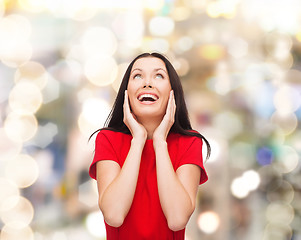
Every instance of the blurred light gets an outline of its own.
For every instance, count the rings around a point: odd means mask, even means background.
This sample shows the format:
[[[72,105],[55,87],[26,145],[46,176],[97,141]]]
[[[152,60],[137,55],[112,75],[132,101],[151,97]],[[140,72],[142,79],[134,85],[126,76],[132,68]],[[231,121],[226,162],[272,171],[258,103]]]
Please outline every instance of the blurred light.
[[[297,31],[296,38],[300,43],[301,41],[301,31],[299,31],[298,33]]]
[[[28,155],[22,154],[20,154],[15,158],[11,160],[7,163],[5,171],[6,177],[16,183],[19,188],[26,188],[32,185],[37,179],[39,174],[39,170],[38,166],[36,162],[33,158]]]
[[[293,201],[295,194],[293,186],[288,182],[283,180],[279,186],[273,189],[268,190],[266,195],[267,199],[271,202],[283,202],[289,204]]]
[[[170,47],[169,44],[170,43],[166,40],[161,38],[144,38],[144,40],[141,48],[143,52],[156,52],[156,51],[164,54],[168,52]]]
[[[221,45],[213,44],[206,44],[208,45],[204,45],[199,48],[199,53],[201,57],[207,60],[218,60],[222,59],[225,55],[225,51],[223,47]]]
[[[2,220],[5,224],[14,223],[22,227],[24,227],[28,226],[31,222],[33,218],[34,214],[34,209],[30,201],[27,199],[21,196],[17,197],[12,197],[9,199],[12,204],[11,205],[7,203],[6,205],[7,207],[8,208],[1,212],[1,218]]]
[[[219,227],[220,223],[220,219],[217,213],[210,211],[206,211],[208,212],[201,213],[198,218],[197,223],[200,230],[207,234],[211,234],[215,232],[216,232]]]
[[[54,157],[53,153],[49,150],[42,150],[35,154],[35,158],[39,168],[39,175],[37,181],[39,184],[47,186],[49,185],[49,181],[53,181],[52,176],[52,174],[54,174],[53,166],[54,164]]]
[[[89,135],[97,129],[101,128],[104,124],[111,109],[110,108],[109,104],[104,100],[93,98],[91,98],[86,100],[83,104],[83,110],[78,119],[78,125],[81,132],[85,135]]]
[[[99,56],[100,55],[107,55],[112,56],[115,52],[117,48],[117,42],[116,38],[111,30],[103,27],[91,27],[86,30],[81,40],[81,42],[85,57],[87,59]]]
[[[209,82],[208,83],[210,88],[217,92],[217,93],[221,95],[225,95],[229,93],[228,92],[232,90],[233,86],[232,80],[230,74],[227,63],[223,61],[221,61],[217,63],[216,68],[216,73],[215,75],[216,77],[211,78]]]
[[[239,177],[240,178],[235,178],[232,182],[231,187],[231,191],[234,196],[238,198],[244,198],[248,196],[249,192],[249,190],[247,184],[245,183],[243,178]]]
[[[50,12],[57,17],[61,17],[70,18],[74,20],[81,21],[83,21],[88,20],[94,16],[97,10],[96,6],[95,5],[95,1],[89,0],[85,1],[81,0],[74,1],[66,0],[61,1],[55,0],[51,0],[53,1],[46,1],[45,6]]]
[[[45,104],[55,100],[59,98],[60,90],[60,85],[58,81],[50,75],[48,75],[48,79],[47,83],[43,89],[42,88],[43,99],[43,103]]]
[[[20,196],[20,192],[19,189],[16,184],[8,179],[4,178],[0,178],[0,190],[1,188],[0,195],[0,216],[2,212],[7,210],[7,203],[11,204],[10,205],[11,207],[12,202],[8,200],[13,199],[15,199]],[[15,204],[17,203],[16,201]]]
[[[42,12],[45,8],[45,1],[37,0],[18,0],[19,5],[24,9],[31,12],[35,13]]]
[[[219,4],[216,2],[213,2],[209,3],[206,10],[207,10],[207,14],[212,18],[216,18],[220,16],[221,12],[221,10]]]
[[[176,21],[182,21],[188,19],[191,15],[191,9],[187,7],[174,7],[173,11],[171,13],[172,18]]]
[[[154,36],[169,36],[173,31],[175,26],[174,22],[171,18],[167,17],[157,16],[151,19],[149,23],[149,27],[150,33]]]
[[[247,42],[241,38],[234,38],[230,43],[229,48],[228,46],[228,51],[233,57],[238,59],[243,57],[247,55],[248,53],[248,42]]]
[[[288,85],[283,85],[285,86],[280,87],[278,91],[275,94],[274,99],[274,103],[275,107],[279,113],[284,115],[286,114],[290,114],[294,112],[300,107],[301,103],[301,96],[299,92],[294,88]]]
[[[267,165],[271,164],[274,158],[274,156],[273,152],[270,148],[266,147],[263,147],[259,149],[258,150],[256,155],[257,161],[260,165]]]
[[[34,138],[31,140],[36,144],[34,145],[41,147],[39,148],[44,148],[48,146],[51,142],[53,142],[54,137],[58,134],[58,129],[57,125],[51,122],[49,122],[43,126],[39,126],[38,131]]]
[[[118,67],[116,62],[114,58],[110,57],[98,56],[99,57],[94,57],[87,60],[85,65],[84,68],[85,74],[88,80],[92,83],[97,86],[105,86],[110,84],[113,83],[116,78],[118,70]]]
[[[18,239],[27,240],[34,240],[34,235],[32,229],[28,226],[21,226],[15,223],[9,223],[5,225],[4,226],[1,231],[0,235],[0,239],[3,240],[20,240]]]
[[[207,13],[210,17],[215,18],[223,16],[224,17],[228,18],[232,18],[235,16],[236,12],[236,4],[239,2],[236,0],[219,0],[221,1],[211,2],[207,5]]]
[[[298,120],[295,114],[294,113],[282,114],[277,111],[271,116],[271,122],[280,128],[283,133],[283,134],[288,135],[295,131],[298,125]]]
[[[113,24],[112,22],[112,27],[116,36],[120,39],[120,43],[124,42],[125,44],[131,48],[135,49],[140,46],[142,40],[144,35],[145,25],[144,17],[141,11],[128,11],[127,12],[123,12],[121,13],[115,18]]]
[[[145,9],[146,7],[146,9],[155,11],[156,10],[160,10],[164,5],[164,0],[143,0],[143,5]]]
[[[31,83],[27,82],[20,82],[22,83],[17,83],[11,91],[9,97],[9,104],[12,110],[14,111],[23,110],[27,112],[34,113],[39,109],[42,103],[42,95],[38,87],[37,86]]]
[[[96,211],[91,213],[87,216],[85,224],[87,228],[87,229],[92,236],[99,238],[103,238],[106,236],[106,232],[103,215],[102,214],[100,211]]]
[[[194,43],[193,39],[191,37],[186,36],[179,38],[179,39],[176,43],[174,51],[175,50],[177,52],[182,53],[188,51],[193,48]]]
[[[8,47],[5,52],[3,56],[2,57],[2,63],[10,67],[17,67],[29,61],[32,56],[32,47],[30,43],[28,42],[19,42],[12,46],[8,46],[7,44]]]
[[[3,128],[0,128],[0,162],[3,161],[8,161],[15,157],[21,150],[22,148],[22,143],[20,142],[16,142],[10,139],[5,132]]]
[[[285,223],[281,224],[277,224],[271,223],[267,225],[264,231],[262,240],[279,240],[288,239],[292,239],[293,233],[293,232],[291,228],[288,224]]]
[[[184,76],[189,72],[190,68],[189,62],[186,59],[182,58],[177,58],[174,62],[173,60],[173,65],[175,68],[177,72],[180,77],[183,76]]]
[[[31,25],[28,19],[22,16],[18,15],[10,15],[0,20],[0,36],[1,34],[0,43],[0,58],[4,64],[10,67],[16,67],[26,62],[31,58],[32,54],[32,48],[29,42],[29,38],[32,30]]]
[[[277,202],[273,202],[269,204],[266,210],[266,216],[267,220],[271,223],[280,224],[290,224],[294,218],[295,212],[294,214],[294,210],[291,205],[283,203]]]
[[[300,161],[299,160],[299,156],[295,149],[290,146],[282,146],[278,149],[279,153],[279,161],[276,162],[278,163],[274,165],[278,170],[279,172],[284,173],[289,173],[295,170],[298,166]]]
[[[35,135],[37,131],[38,123],[36,117],[33,115],[28,113],[16,112],[13,112],[9,113],[4,123],[4,129],[7,135],[11,140],[19,142],[24,142],[30,139]]]
[[[222,153],[222,149],[221,144],[218,140],[213,138],[211,139],[210,140],[207,136],[207,140],[209,141],[211,149],[215,149],[211,153],[209,160],[210,163],[217,161],[220,157]],[[207,154],[207,148],[204,144],[204,148],[203,146],[202,151],[203,158],[205,161]]]
[[[5,0],[0,0],[0,18],[2,18],[5,13]]]
[[[24,64],[20,66],[17,70],[15,74],[14,79],[16,83],[23,82],[29,82],[36,85],[39,89],[43,89],[44,88],[46,84],[48,79],[48,75],[45,69],[40,63],[31,61],[29,61]]]
[[[58,61],[55,64],[48,68],[48,72],[62,83],[64,83],[74,87],[78,86],[82,80],[83,71],[82,66],[80,63],[74,60],[71,59],[67,60],[63,59]]]
[[[239,116],[233,112],[228,111],[226,112],[222,112],[219,114],[217,114],[213,121],[214,126],[218,128],[218,129],[225,134],[223,135],[229,139],[230,139],[241,133],[243,129],[243,125],[241,120]]]
[[[52,236],[51,240],[67,240],[70,238],[68,238],[66,233],[59,231],[55,231],[52,235]]]
[[[118,72],[117,76],[115,80],[112,84],[113,89],[117,92],[119,91],[120,85],[122,81],[124,75],[129,64],[130,63],[123,63],[118,65]]]
[[[250,191],[253,191],[257,189],[260,183],[260,179],[259,175],[256,171],[252,170],[247,170],[249,171],[244,172],[242,176],[242,177],[244,180],[244,181],[248,182],[248,187]]]
[[[136,9],[140,10],[142,7],[141,2],[143,1],[137,0],[115,0],[113,1],[95,1],[95,6],[96,6],[100,9],[116,10],[120,9],[121,10],[133,10],[131,9],[138,10]]]
[[[253,170],[249,170],[245,172],[244,172],[242,176],[240,177],[235,178],[232,182],[231,187],[231,191],[234,196],[238,198],[243,198],[247,197],[251,190],[252,191],[253,191],[257,189],[260,183],[260,177],[258,173]]]

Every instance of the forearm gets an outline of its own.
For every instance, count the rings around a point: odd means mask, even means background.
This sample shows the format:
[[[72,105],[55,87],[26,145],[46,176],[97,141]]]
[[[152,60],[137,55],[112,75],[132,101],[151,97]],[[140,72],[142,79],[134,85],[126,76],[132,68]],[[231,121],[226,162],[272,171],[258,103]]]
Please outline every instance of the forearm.
[[[139,171],[142,151],[144,146],[145,141],[133,139],[131,143],[131,146],[126,159],[119,173],[116,177],[111,183],[105,190],[99,199],[99,205],[104,217],[108,224],[116,226],[121,225],[129,210],[131,206],[134,197]]]
[[[194,210],[194,206],[189,195],[178,177],[171,163],[166,141],[162,141],[159,143],[154,144],[155,151],[156,155],[157,179],[158,185],[158,189],[160,201],[163,211],[166,217],[170,228],[175,231],[181,229],[185,227],[188,221],[190,216]]]

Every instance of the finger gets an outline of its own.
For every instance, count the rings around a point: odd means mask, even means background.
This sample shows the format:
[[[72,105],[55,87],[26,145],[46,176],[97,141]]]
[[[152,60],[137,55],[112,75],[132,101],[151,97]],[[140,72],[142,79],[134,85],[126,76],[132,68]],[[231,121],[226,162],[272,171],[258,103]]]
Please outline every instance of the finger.
[[[175,111],[175,101],[174,94],[173,90],[171,90],[170,95],[170,113],[172,118],[174,117]]]
[[[129,106],[128,95],[127,90],[125,90],[124,99],[124,111],[128,112],[129,110]]]

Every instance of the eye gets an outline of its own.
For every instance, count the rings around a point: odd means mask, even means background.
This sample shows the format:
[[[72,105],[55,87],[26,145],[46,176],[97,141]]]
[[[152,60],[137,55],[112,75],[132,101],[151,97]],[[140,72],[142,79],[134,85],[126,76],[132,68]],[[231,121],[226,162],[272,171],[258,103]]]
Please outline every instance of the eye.
[[[156,73],[156,78],[160,78],[163,79],[164,78],[163,75],[158,73],[157,75]]]
[[[133,77],[133,79],[141,79],[142,78],[141,74],[135,74]]]

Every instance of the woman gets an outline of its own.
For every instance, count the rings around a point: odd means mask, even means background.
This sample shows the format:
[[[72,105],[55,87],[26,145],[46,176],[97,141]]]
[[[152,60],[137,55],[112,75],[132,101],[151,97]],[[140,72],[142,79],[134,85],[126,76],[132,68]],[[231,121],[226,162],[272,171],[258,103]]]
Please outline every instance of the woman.
[[[95,154],[89,172],[91,177],[97,180],[99,195],[99,206],[104,216],[107,233],[107,240],[124,239],[138,240],[143,239],[155,240],[160,239],[184,239],[186,225],[195,208],[198,185],[207,181],[207,175],[203,166],[202,153],[202,139],[207,144],[208,152],[208,157],[210,153],[210,145],[202,135],[191,129],[186,107],[182,87],[178,75],[169,61],[159,53],[145,53],[136,57],[130,64],[124,76],[112,110],[106,122],[106,128],[100,129],[96,137]]]

